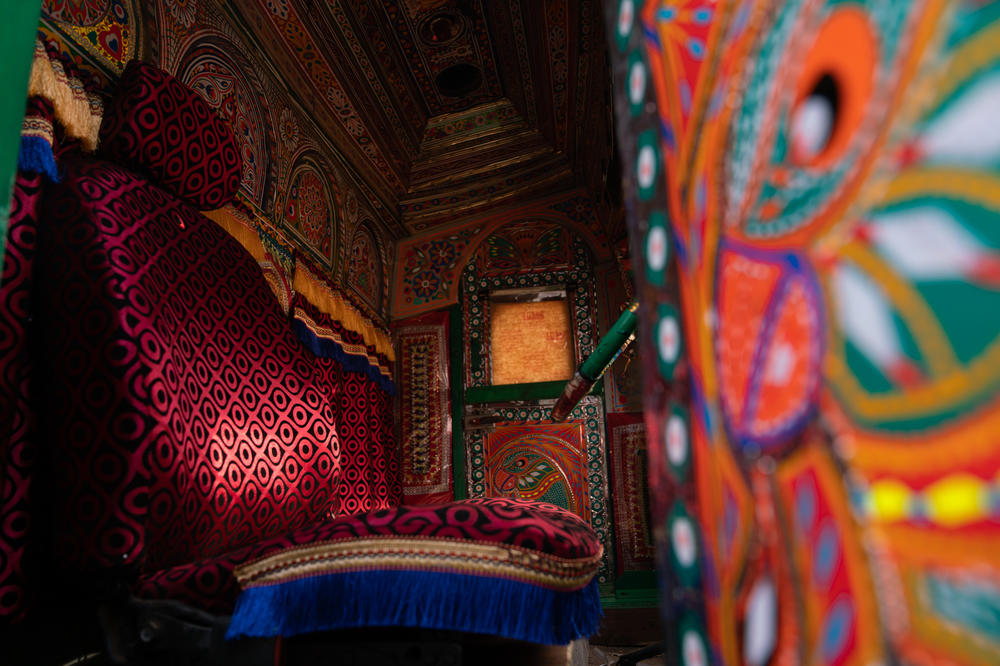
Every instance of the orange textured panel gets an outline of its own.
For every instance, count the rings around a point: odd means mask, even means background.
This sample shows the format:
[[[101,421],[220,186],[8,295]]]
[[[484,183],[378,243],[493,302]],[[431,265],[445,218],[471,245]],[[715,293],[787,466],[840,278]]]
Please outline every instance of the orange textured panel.
[[[491,302],[490,332],[492,367],[492,381],[493,385],[552,381],[569,379],[574,372],[571,324],[567,304],[564,300],[521,303]]]

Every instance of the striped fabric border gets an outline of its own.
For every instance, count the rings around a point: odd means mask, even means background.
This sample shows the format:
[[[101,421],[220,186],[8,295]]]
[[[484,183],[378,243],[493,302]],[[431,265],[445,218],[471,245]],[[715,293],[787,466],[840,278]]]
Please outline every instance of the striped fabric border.
[[[365,373],[383,389],[391,394],[395,394],[395,385],[392,379],[392,371],[386,358],[375,351],[373,347],[347,341],[337,330],[317,323],[307,311],[298,305],[292,308],[296,332],[301,340],[315,355],[336,358],[347,370]]]
[[[580,590],[590,582],[597,570],[603,550],[586,559],[565,559],[543,553],[501,545],[476,543],[458,539],[385,536],[336,540],[290,548],[237,567],[234,574],[243,588],[278,584],[310,577],[366,571],[401,570],[435,572],[509,579],[564,592]]]

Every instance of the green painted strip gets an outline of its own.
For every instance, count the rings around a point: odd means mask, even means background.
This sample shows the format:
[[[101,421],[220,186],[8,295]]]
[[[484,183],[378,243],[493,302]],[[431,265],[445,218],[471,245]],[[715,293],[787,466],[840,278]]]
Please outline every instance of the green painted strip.
[[[500,385],[484,387],[471,387],[466,392],[466,400],[471,404],[528,400],[554,399],[558,398],[566,384],[566,381],[555,381],[526,384],[520,384]]]
[[[2,272],[6,246],[8,220],[20,142],[21,127],[24,116],[28,82],[34,50],[34,42],[40,15],[41,0],[15,0],[1,3],[3,18],[0,24],[0,60],[4,63],[0,70],[0,90],[7,91],[0,98],[0,272]]]
[[[1000,589],[990,584],[989,580],[971,578],[967,580],[955,580],[935,575],[929,575],[926,579],[926,592],[933,610],[939,616],[983,637],[995,637],[1000,635]]]
[[[648,608],[659,607],[660,601],[658,593],[651,590],[648,595],[640,596],[629,596],[618,593],[607,595],[602,595],[600,598],[603,609],[620,608]]]
[[[464,397],[463,338],[464,332],[461,305],[451,307],[449,314],[449,343],[450,367],[449,371],[452,407],[452,469],[454,488],[454,496],[456,500],[467,498],[465,449],[464,438]]]

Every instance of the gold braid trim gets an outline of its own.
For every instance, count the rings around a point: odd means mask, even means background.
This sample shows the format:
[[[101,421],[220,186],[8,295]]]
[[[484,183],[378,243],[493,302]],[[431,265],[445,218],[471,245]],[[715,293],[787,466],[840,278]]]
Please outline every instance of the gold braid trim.
[[[58,60],[50,59],[41,41],[36,40],[34,56],[29,80],[28,95],[42,97],[52,102],[56,120],[63,126],[67,135],[80,140],[85,151],[91,152],[96,149],[103,112],[103,102],[98,95],[87,92],[79,79],[67,75],[63,66]]]
[[[508,578],[564,590],[577,590],[587,585],[596,573],[602,554],[601,550],[587,558],[569,559],[501,544],[480,543],[459,539],[389,536],[340,539],[289,548],[239,566],[233,572],[242,587],[270,585],[313,576],[375,570],[414,570]]]
[[[377,353],[384,355],[391,361],[395,361],[395,354],[389,336],[378,328],[352,305],[332,290],[320,279],[313,275],[302,261],[296,261],[293,283],[293,290],[313,305],[349,330],[360,334],[367,345],[374,346]]]

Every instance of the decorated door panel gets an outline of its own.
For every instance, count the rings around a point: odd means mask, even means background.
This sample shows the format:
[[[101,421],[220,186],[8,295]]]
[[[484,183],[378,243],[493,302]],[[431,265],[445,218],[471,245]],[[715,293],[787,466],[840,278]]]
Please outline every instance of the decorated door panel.
[[[452,466],[452,422],[450,392],[449,341],[449,317],[447,311],[439,311],[404,320],[394,325],[394,341],[397,352],[398,394],[403,500],[407,504],[431,504],[448,502],[455,499]]]
[[[465,484],[469,497],[496,496],[520,497],[560,505],[592,523],[606,547],[598,579],[607,588],[613,580],[613,550],[609,512],[604,413],[601,399],[593,396],[577,407],[566,423],[555,423],[548,418],[552,404],[583,358],[595,348],[597,303],[591,252],[582,238],[568,226],[542,220],[528,219],[497,229],[481,243],[462,275],[464,423]]]

